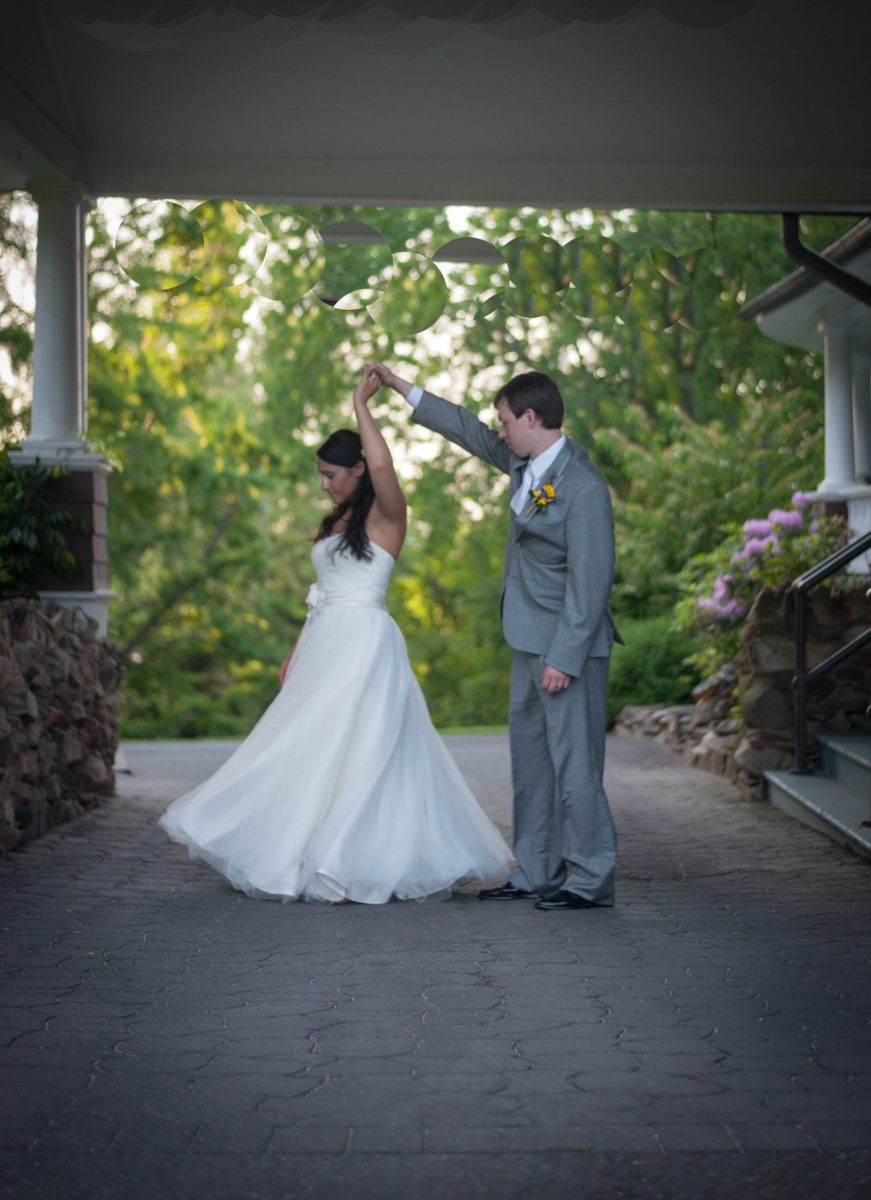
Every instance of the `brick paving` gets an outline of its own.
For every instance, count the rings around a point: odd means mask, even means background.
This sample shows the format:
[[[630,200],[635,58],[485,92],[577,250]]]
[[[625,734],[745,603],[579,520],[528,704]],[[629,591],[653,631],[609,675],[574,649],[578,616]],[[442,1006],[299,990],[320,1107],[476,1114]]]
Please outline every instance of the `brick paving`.
[[[871,876],[868,863],[764,806],[744,803],[729,786],[654,744],[611,738],[606,779],[621,838],[618,901],[614,909],[542,913],[527,902],[488,905],[465,893],[445,903],[325,906],[251,901],[166,838],[154,820],[167,802],[221,762],[231,743],[126,747],[134,771],[105,808],[0,862],[3,983],[0,998],[0,1196],[148,1200],[322,1197],[375,1198],[650,1197],[864,1197],[871,1194]],[[468,735],[446,739],[475,792],[504,829],[508,814],[508,763],[505,737]]]

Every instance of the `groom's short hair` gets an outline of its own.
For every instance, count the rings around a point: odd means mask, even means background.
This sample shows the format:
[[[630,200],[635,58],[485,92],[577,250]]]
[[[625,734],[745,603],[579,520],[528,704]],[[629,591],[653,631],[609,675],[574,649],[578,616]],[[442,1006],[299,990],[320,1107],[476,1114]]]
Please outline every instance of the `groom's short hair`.
[[[564,404],[559,388],[553,379],[541,372],[531,371],[514,377],[498,391],[494,399],[494,405],[498,406],[501,401],[505,401],[515,418],[520,417],[526,409],[531,409],[540,419],[544,428],[557,429],[561,427],[564,415]]]

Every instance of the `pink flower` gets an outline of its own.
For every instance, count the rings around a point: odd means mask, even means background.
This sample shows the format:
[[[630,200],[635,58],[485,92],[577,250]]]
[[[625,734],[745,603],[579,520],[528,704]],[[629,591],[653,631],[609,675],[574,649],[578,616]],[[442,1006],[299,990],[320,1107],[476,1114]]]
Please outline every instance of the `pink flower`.
[[[794,508],[799,508],[804,507],[811,502],[812,494],[800,491],[793,492],[791,499],[791,503]]]
[[[769,514],[768,518],[772,525],[779,526],[784,529],[796,529],[802,527],[804,518],[801,512],[793,510],[773,509]]]
[[[745,522],[743,526],[743,530],[746,534],[754,536],[768,536],[772,531],[772,527],[770,521],[765,519],[750,519]]]
[[[696,607],[700,612],[721,620],[743,615],[746,611],[746,606],[734,598],[722,603],[711,597],[702,597],[697,600]]]

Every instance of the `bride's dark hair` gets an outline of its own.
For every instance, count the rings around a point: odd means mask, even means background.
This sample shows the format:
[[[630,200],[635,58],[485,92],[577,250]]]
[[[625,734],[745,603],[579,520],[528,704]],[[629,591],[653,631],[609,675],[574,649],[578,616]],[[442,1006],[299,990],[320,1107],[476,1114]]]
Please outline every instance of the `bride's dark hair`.
[[[348,548],[357,559],[372,560],[373,554],[365,528],[366,519],[375,497],[368,467],[365,463],[360,435],[355,430],[339,429],[332,433],[316,452],[318,458],[328,464],[351,468],[362,460],[365,468],[351,501],[335,507],[323,520],[314,540],[318,541],[328,536],[336,520],[349,512],[349,522],[336,548],[336,553]]]

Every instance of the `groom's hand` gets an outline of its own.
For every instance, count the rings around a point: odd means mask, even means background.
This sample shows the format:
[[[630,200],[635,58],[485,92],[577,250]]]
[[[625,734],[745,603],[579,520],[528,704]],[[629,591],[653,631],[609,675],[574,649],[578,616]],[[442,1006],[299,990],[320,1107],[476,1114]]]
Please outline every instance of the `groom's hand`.
[[[367,364],[367,370],[373,371],[385,385],[407,397],[411,389],[412,385],[408,382],[399,378],[386,364],[376,362],[372,364]]]
[[[382,380],[380,376],[371,366],[367,364],[354,390],[353,399],[355,403],[367,404],[372,397],[382,386]]]
[[[572,677],[549,665],[545,667],[541,683],[541,690],[547,692],[553,693],[566,690],[572,681]]]

